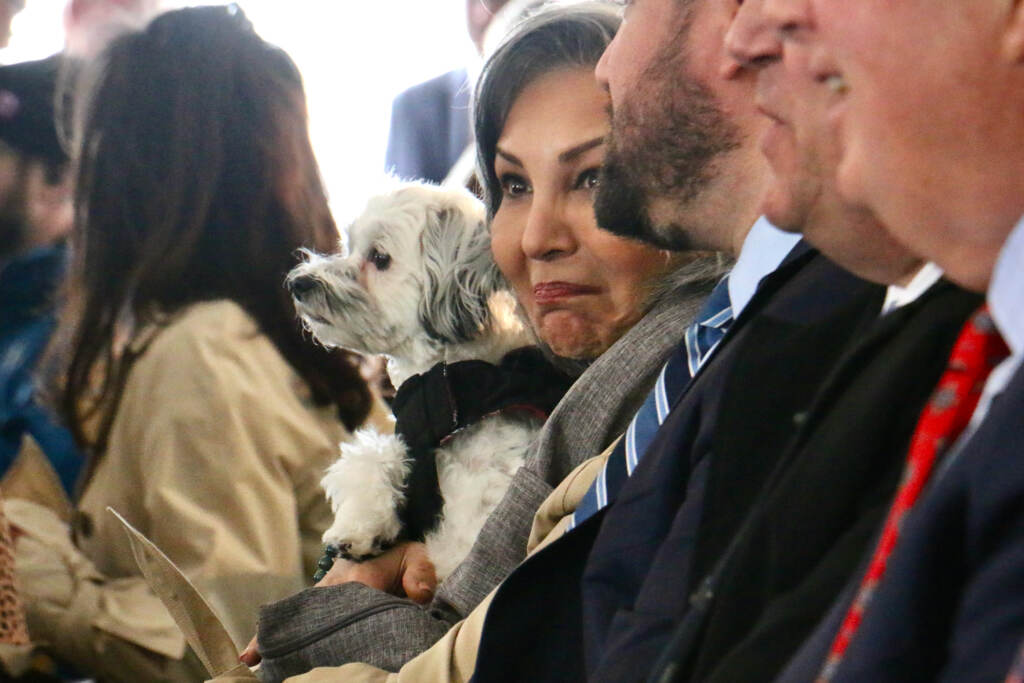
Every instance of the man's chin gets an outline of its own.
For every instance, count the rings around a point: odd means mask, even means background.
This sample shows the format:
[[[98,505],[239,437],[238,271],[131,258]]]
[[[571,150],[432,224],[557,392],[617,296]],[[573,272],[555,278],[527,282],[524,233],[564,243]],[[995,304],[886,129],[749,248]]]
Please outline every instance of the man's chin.
[[[678,226],[655,226],[652,221],[639,191],[628,190],[625,184],[605,181],[599,185],[594,198],[595,217],[600,228],[621,237],[642,242],[660,249],[676,251],[690,250],[695,248],[688,234]]]
[[[673,226],[656,229],[650,223],[628,232],[613,230],[608,231],[621,237],[639,242],[657,249],[677,252],[701,250],[702,248],[691,240],[688,235],[681,227]]]
[[[769,192],[762,201],[760,212],[772,225],[783,232],[792,233],[799,233],[803,231],[805,217],[798,214],[788,196],[782,195],[775,195]]]

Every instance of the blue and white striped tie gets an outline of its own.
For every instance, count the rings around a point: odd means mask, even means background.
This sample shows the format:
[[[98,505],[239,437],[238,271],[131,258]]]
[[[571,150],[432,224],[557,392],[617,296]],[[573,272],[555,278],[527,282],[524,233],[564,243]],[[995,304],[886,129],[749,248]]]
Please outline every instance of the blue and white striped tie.
[[[567,530],[571,530],[607,505],[610,495],[617,493],[622,484],[633,472],[670,410],[673,402],[714,350],[725,334],[733,318],[728,293],[728,277],[718,283],[698,314],[697,319],[687,330],[682,343],[675,351],[663,368],[654,387],[631,422],[625,434],[613,450],[597,478],[585,494],[573,515]]]

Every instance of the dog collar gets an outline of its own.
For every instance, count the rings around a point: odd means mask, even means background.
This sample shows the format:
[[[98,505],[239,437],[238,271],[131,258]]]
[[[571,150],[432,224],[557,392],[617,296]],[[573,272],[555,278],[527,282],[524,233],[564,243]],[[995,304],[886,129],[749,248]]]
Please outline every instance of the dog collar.
[[[434,451],[461,430],[493,415],[516,413],[546,419],[573,381],[558,370],[534,347],[525,347],[508,353],[497,366],[483,361],[467,361],[437,364],[425,373],[411,377],[399,387],[392,406],[396,419],[396,434],[402,438],[413,461],[407,488],[407,505],[402,514],[406,536],[419,541],[425,532],[433,527],[442,507]]]

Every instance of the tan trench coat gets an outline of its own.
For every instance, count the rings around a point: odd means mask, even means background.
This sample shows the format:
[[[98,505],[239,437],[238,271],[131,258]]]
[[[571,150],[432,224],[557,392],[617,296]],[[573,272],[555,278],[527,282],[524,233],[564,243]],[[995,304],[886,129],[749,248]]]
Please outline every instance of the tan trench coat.
[[[239,646],[254,634],[257,605],[284,597],[308,585],[331,514],[319,484],[324,468],[338,456],[338,444],[347,435],[333,408],[314,405],[308,388],[246,313],[231,301],[195,304],[169,324],[141,336],[136,343],[142,353],[130,371],[105,454],[85,488],[71,525],[77,548],[68,542],[68,529],[57,516],[27,501],[7,501],[10,520],[30,533],[17,543],[18,576],[34,641],[46,641],[84,669],[112,681],[191,681],[205,678],[173,620],[139,575],[123,530],[105,508],[110,505],[159,545],[209,600]]]

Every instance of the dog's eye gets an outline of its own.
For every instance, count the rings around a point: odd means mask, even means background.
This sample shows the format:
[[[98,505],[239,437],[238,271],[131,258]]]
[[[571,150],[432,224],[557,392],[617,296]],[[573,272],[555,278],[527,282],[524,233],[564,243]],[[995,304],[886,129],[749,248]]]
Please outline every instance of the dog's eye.
[[[391,263],[391,259],[390,255],[380,251],[375,247],[368,252],[367,260],[371,262],[377,270],[384,271],[388,269]]]

